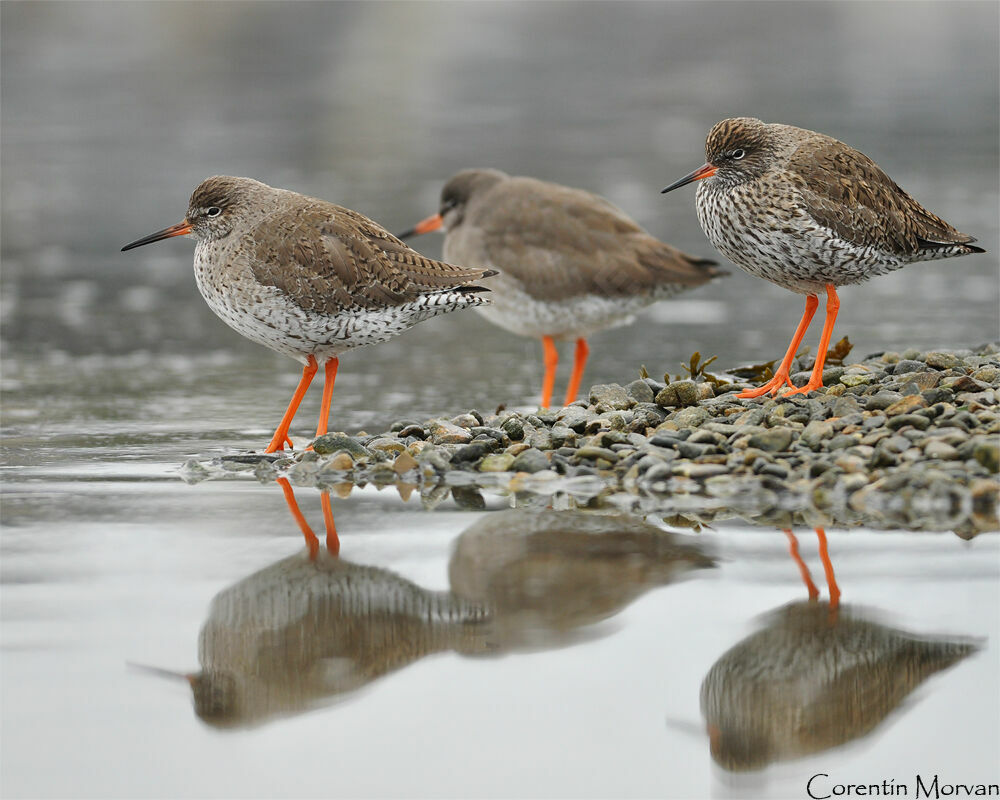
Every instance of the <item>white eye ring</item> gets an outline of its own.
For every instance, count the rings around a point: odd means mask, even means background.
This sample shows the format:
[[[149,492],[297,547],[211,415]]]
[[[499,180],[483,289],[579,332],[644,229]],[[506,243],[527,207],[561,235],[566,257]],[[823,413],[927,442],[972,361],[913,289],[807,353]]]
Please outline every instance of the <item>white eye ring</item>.
[[[221,214],[221,208],[214,206],[208,208],[206,212],[207,216],[211,217],[215,217]]]
[[[735,149],[732,154],[732,158],[735,160],[742,160],[745,156],[745,151],[742,149]]]

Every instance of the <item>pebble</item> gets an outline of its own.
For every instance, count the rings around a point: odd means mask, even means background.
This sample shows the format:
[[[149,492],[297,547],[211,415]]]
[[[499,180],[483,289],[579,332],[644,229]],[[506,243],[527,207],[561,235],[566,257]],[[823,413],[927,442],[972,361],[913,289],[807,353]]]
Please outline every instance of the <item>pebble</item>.
[[[691,406],[697,404],[700,398],[698,387],[693,380],[681,380],[670,383],[656,395],[655,402],[662,407]]]
[[[625,390],[626,394],[636,403],[653,403],[655,396],[653,390],[645,380],[639,379],[626,385]]]
[[[921,430],[926,429],[930,424],[930,419],[925,416],[914,414],[900,414],[897,416],[891,417],[886,424],[890,429],[895,430],[907,425],[911,425]]]
[[[479,471],[484,472],[505,472],[511,470],[515,459],[513,455],[506,453],[487,454],[483,459],[479,467]]]
[[[328,463],[330,469],[340,471],[345,471],[353,469],[354,465],[354,460],[346,451],[338,451]]]
[[[535,473],[549,468],[549,461],[543,452],[534,448],[528,448],[516,456],[511,465],[511,469],[516,472]]]
[[[385,437],[380,437],[369,442],[367,446],[370,451],[379,452],[392,454],[399,453],[405,450],[405,443],[397,439]]]
[[[439,419],[430,422],[427,427],[432,441],[436,444],[466,444],[472,440],[472,433],[467,429],[447,420]]]
[[[372,453],[359,442],[343,433],[328,433],[316,438],[312,443],[314,452],[320,455],[334,454],[343,450],[356,460],[372,458]]]
[[[509,437],[512,441],[521,441],[524,437],[524,425],[522,420],[516,416],[512,415],[504,420],[501,424],[501,428]]]
[[[705,408],[699,407],[691,407],[682,410],[675,413],[671,419],[678,428],[696,428],[703,424],[710,416],[709,412]]]
[[[623,387],[617,384],[607,384],[603,385],[596,385],[591,388],[589,395],[590,404],[596,406],[599,413],[610,410],[621,410],[630,408],[636,402],[626,392]]]
[[[927,366],[942,370],[955,368],[963,366],[963,360],[957,356],[951,353],[941,352],[928,352],[923,359]]]
[[[591,460],[604,459],[612,463],[618,461],[619,455],[613,450],[607,448],[596,446],[582,446],[575,452],[579,458]]]
[[[786,450],[791,443],[794,435],[792,431],[785,428],[772,428],[751,436],[748,442],[749,446],[768,452],[777,452]]]
[[[579,433],[583,432],[592,417],[588,414],[586,410],[577,406],[568,406],[561,410],[557,415],[556,420],[561,426],[569,428]]]
[[[393,463],[393,469],[396,473],[401,475],[413,469],[417,468],[418,462],[409,454],[403,451],[395,460]]]

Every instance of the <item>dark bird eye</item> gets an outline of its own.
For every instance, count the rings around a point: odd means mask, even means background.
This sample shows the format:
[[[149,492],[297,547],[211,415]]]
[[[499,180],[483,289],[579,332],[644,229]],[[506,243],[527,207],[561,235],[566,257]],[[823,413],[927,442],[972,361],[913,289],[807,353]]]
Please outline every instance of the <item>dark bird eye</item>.
[[[736,160],[743,159],[745,155],[745,151],[742,149],[737,149],[732,152],[732,158]]]
[[[214,206],[207,208],[207,216],[212,217],[218,216],[221,212],[221,208]]]

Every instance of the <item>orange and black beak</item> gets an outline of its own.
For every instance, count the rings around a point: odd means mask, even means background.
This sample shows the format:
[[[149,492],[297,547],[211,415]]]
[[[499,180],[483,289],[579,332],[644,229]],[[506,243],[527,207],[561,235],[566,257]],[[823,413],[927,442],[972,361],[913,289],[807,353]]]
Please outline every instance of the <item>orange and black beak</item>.
[[[421,221],[414,227],[398,235],[399,239],[404,240],[410,237],[436,231],[441,228],[443,221],[441,214],[437,213]]]
[[[190,233],[192,226],[186,219],[181,222],[130,243],[121,248],[122,252],[165,239]]]
[[[710,163],[707,163],[670,185],[663,189],[661,193],[666,193],[695,181],[715,175],[717,167]]]

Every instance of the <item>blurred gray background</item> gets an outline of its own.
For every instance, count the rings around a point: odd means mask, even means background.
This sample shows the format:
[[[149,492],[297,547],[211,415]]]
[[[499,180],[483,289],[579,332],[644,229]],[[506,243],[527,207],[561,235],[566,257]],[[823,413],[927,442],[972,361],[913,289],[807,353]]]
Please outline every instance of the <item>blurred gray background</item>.
[[[192,242],[180,238],[122,255],[120,245],[182,219],[193,186],[211,173],[246,175],[355,208],[397,232],[436,210],[442,181],[464,166],[492,166],[588,189],[609,197],[656,235],[696,255],[718,257],[696,223],[693,187],[662,197],[659,189],[704,162],[703,139],[713,123],[727,116],[752,115],[827,132],[868,153],[922,203],[980,241],[988,255],[918,265],[845,291],[835,336],[850,335],[857,356],[886,349],[967,347],[998,337],[998,5],[994,3],[491,3],[2,3],[2,13],[2,233],[3,353],[7,404],[25,424],[54,387],[76,393],[77,425],[130,413],[122,404],[133,391],[138,409],[160,398],[159,421],[220,411],[220,419],[279,415],[299,372],[292,362],[245,341],[217,320],[198,295],[191,272]],[[471,311],[426,322],[395,341],[345,356],[334,402],[344,426],[381,424],[399,416],[536,401],[542,373],[540,345],[494,328]],[[643,363],[653,375],[676,371],[694,350],[719,355],[719,367],[780,357],[801,313],[801,298],[733,269],[731,277],[652,308],[635,326],[595,336],[585,383],[632,380]],[[439,256],[441,239],[433,234],[414,241],[424,253]],[[565,347],[555,396],[561,397],[572,356]],[[818,323],[804,341],[815,348]]]

